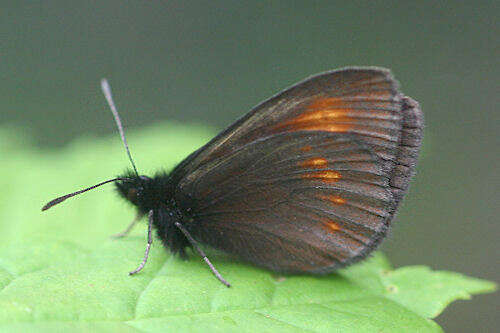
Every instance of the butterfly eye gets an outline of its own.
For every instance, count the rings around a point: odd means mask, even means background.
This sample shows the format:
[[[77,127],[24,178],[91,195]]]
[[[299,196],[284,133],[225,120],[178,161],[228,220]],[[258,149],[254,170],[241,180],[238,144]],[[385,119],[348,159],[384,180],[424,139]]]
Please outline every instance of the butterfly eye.
[[[129,199],[131,202],[135,202],[140,195],[140,194],[142,191],[135,188],[130,188],[127,194],[128,201]]]
[[[141,185],[137,190],[136,197],[139,198],[143,195],[144,189]]]

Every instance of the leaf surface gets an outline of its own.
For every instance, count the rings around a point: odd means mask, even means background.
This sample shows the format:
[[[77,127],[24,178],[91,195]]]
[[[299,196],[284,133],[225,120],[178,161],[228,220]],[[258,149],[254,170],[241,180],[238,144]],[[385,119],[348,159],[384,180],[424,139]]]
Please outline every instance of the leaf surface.
[[[0,156],[4,157],[0,166],[4,176],[0,181],[0,327],[2,331],[26,331],[49,332],[57,331],[152,332],[162,331],[189,332],[311,332],[340,331],[345,332],[402,331],[440,332],[440,328],[433,320],[451,301],[470,298],[472,294],[491,292],[496,288],[493,283],[450,272],[433,271],[423,265],[393,269],[381,252],[361,263],[327,276],[280,276],[238,261],[220,253],[211,253],[211,260],[233,287],[228,289],[217,281],[200,258],[192,252],[188,261],[183,261],[168,254],[159,242],[154,242],[147,266],[140,274],[130,277],[127,273],[138,265],[144,252],[146,237],[146,224],[140,224],[126,239],[112,240],[108,236],[125,228],[135,213],[125,202],[117,198],[111,186],[101,188],[72,199],[44,213],[40,213],[41,206],[54,197],[111,178],[124,171],[128,163],[118,136],[106,139],[82,138],[57,151],[47,151],[34,148],[26,137],[11,129],[1,129],[0,134]],[[130,134],[129,142],[138,167],[145,174],[151,174],[160,167],[168,170],[211,137],[211,130],[201,127],[166,124]]]

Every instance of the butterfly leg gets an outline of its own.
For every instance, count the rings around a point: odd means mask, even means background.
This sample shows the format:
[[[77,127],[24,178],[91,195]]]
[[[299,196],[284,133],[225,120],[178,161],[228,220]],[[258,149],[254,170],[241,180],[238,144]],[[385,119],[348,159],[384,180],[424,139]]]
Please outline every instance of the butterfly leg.
[[[181,248],[178,253],[179,257],[183,260],[188,260],[189,258],[184,248]]]
[[[197,243],[190,234],[184,227],[181,223],[177,222],[175,222],[176,227],[184,234],[191,244],[196,250],[200,255],[209,267],[218,280],[222,283],[228,287],[230,287],[230,285],[222,276],[213,265],[209,260],[206,255],[202,249],[198,247]]]
[[[148,240],[144,257],[140,265],[134,270],[130,272],[129,271],[129,275],[132,275],[137,273],[142,270],[145,265],[147,261],[152,242],[152,234],[153,214],[153,210],[150,210],[148,216]]]
[[[125,230],[119,233],[112,235],[111,234],[111,238],[116,239],[122,238],[128,235],[128,233],[132,230],[135,225],[142,217],[142,215],[138,213],[134,219],[127,227]]]

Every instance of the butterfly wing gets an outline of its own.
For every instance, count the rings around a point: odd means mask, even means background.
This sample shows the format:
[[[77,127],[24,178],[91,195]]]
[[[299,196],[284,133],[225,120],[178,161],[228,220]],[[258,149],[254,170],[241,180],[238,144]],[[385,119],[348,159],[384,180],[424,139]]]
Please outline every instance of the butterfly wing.
[[[273,270],[287,272],[327,272],[360,259],[376,247],[386,233],[392,218],[413,174],[422,135],[423,119],[417,103],[399,93],[397,83],[387,70],[376,68],[349,68],[314,76],[282,92],[261,104],[184,161],[171,173],[177,184],[176,197],[181,209],[191,218],[183,223],[197,240]]]

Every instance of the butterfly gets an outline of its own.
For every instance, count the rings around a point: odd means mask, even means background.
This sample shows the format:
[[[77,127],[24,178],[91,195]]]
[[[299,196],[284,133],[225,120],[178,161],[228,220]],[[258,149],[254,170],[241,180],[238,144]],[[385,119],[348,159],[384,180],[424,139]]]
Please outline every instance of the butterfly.
[[[200,245],[211,247],[239,257],[243,260],[276,272],[325,274],[363,259],[375,249],[387,235],[392,220],[414,174],[423,134],[423,115],[418,103],[400,92],[399,85],[388,69],[373,67],[348,67],[312,76],[262,102],[202,147],[194,152],[168,173],[159,173],[151,177],[140,175],[132,159],[107,80],[101,82],[103,91],[108,101],[133,168],[121,176],[55,199],[41,209],[47,209],[71,197],[107,183],[115,182],[119,194],[137,208],[137,216],[121,236],[125,235],[144,215],[148,217],[148,240],[143,261],[131,274],[139,272],[146,264],[153,239],[153,229],[166,248],[185,258],[188,246],[195,249],[222,283],[230,286],[209,260]]]

